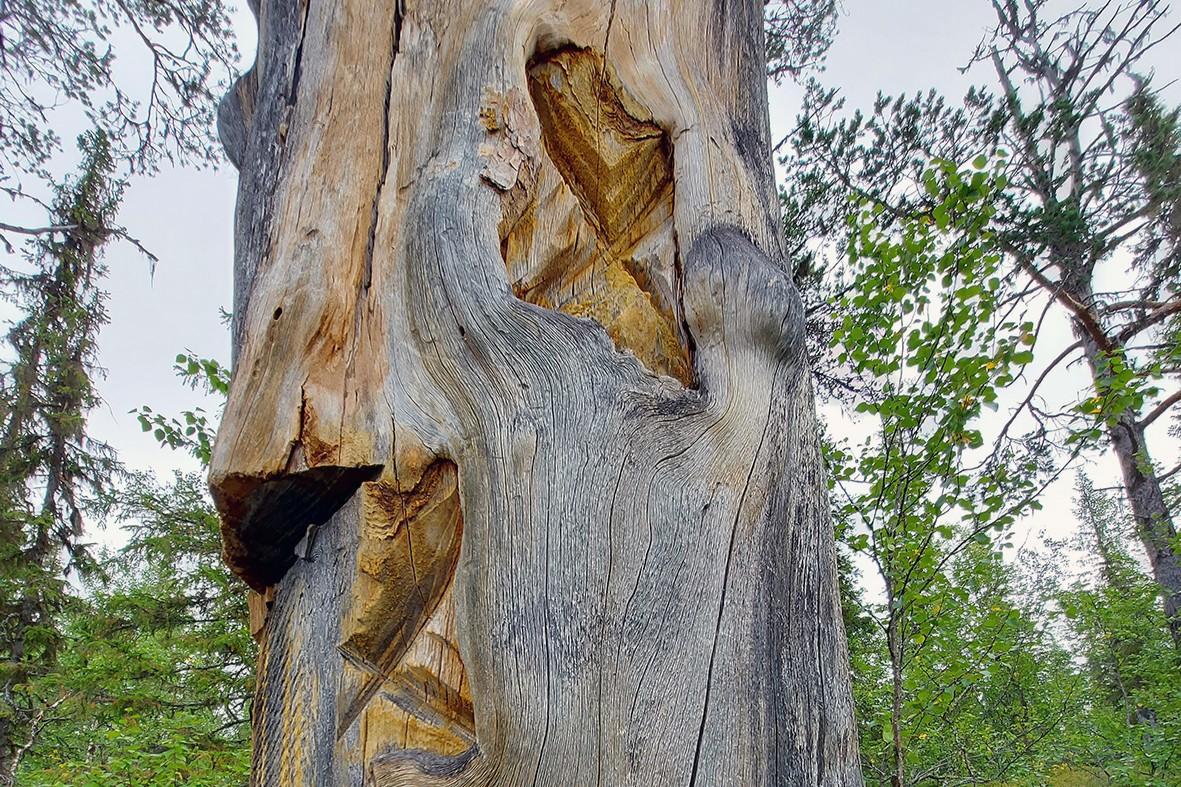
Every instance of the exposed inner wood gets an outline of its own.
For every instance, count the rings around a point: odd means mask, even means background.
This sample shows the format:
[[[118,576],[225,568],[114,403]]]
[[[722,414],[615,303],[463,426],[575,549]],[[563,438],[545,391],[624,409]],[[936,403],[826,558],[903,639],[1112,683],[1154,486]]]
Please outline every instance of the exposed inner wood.
[[[242,162],[241,190],[266,193],[266,199],[239,202],[237,220],[234,379],[211,462],[210,485],[221,516],[227,564],[258,592],[277,582],[297,559],[294,548],[368,481],[376,477],[390,459],[389,413],[380,396],[389,361],[385,348],[371,354],[369,341],[381,338],[376,333],[362,334],[358,314],[372,316],[376,306],[365,297],[375,219],[374,201],[385,179],[390,68],[398,47],[399,3],[299,3],[259,10],[268,35],[288,37],[293,48],[282,65],[263,66],[271,40],[263,36],[260,60],[223,103],[218,122],[232,157]]]
[[[691,362],[682,340],[673,225],[671,153],[665,134],[621,88],[594,50],[570,49],[537,60],[529,70],[530,100],[518,93],[488,100],[481,120],[489,134],[510,136],[510,145],[489,148],[491,164],[483,176],[501,188],[514,187],[529,154],[535,163],[525,204],[513,206],[520,218],[502,224],[502,251],[518,298],[601,323],[619,349],[630,351],[648,368],[691,385]],[[421,750],[454,757],[473,745],[475,725],[469,686],[459,653],[451,584],[462,528],[455,464],[437,460],[417,479],[364,483],[358,569],[340,648],[348,663],[338,702],[338,736],[361,724],[366,758],[389,749]],[[533,110],[540,124],[543,150],[513,132]],[[334,461],[330,447],[314,443],[305,450],[319,462]],[[304,407],[305,431],[315,435],[314,410]]]
[[[227,143],[242,166],[236,228],[235,375],[210,470],[232,567],[255,588],[251,621],[261,652],[253,716],[254,784],[431,786],[816,784],[849,787],[860,782],[828,516],[796,296],[781,255],[763,81],[762,4],[754,0],[396,0],[260,0],[259,62],[223,112]]]
[[[566,49],[536,59],[529,68],[529,91],[539,120],[544,150],[539,156],[532,197],[515,219],[502,225],[502,251],[515,294],[528,302],[599,322],[619,349],[630,351],[649,369],[692,385],[692,369],[678,301],[677,249],[673,227],[673,187],[671,149],[665,134],[652,120],[649,112],[627,94],[599,53],[590,49]]]
[[[343,685],[363,688],[356,696],[365,703],[359,713],[345,708],[339,712],[342,722],[355,712],[360,738],[359,758],[365,763],[390,750],[419,750],[452,757],[462,754],[475,744],[475,722],[470,687],[456,644],[457,631],[453,598],[449,588],[426,624],[391,674],[380,674],[347,659]]]
[[[469,738],[474,725],[466,677],[456,641],[454,606],[449,592],[460,548],[462,521],[455,463],[439,459],[411,478],[367,483],[362,488],[362,522],[351,604],[342,626],[340,650],[356,671],[349,674],[339,695],[338,734],[344,734],[379,693],[397,706],[377,711],[382,718],[401,718],[405,730],[389,745],[435,749],[440,741],[451,742],[465,730]]]

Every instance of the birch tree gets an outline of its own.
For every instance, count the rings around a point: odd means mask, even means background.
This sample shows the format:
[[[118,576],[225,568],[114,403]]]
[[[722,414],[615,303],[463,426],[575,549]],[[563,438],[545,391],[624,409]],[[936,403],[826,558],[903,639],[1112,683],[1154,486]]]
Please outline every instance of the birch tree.
[[[922,176],[932,157],[963,163],[980,154],[1008,153],[1008,186],[994,222],[1021,300],[1037,313],[1031,338],[1044,362],[996,440],[999,447],[1013,436],[1052,443],[1074,455],[1080,446],[1109,445],[1120,466],[1125,495],[1162,596],[1175,643],[1181,644],[1181,566],[1174,518],[1161,483],[1177,471],[1157,467],[1150,452],[1148,427],[1172,416],[1181,397],[1178,385],[1178,260],[1181,141],[1177,111],[1163,104],[1144,59],[1178,30],[1168,16],[1168,4],[1154,0],[1094,3],[1060,15],[1044,0],[992,0],[998,24],[971,56],[995,77],[994,87],[971,90],[959,107],[933,93],[908,99],[879,97],[871,113],[834,121],[830,115],[841,108],[835,92],[813,87],[790,157],[797,176],[786,199],[793,224],[811,233],[838,231],[849,193],[870,200],[901,217],[933,210]],[[1044,385],[1060,369],[1081,359],[1091,381],[1083,395],[1061,397]],[[1036,342],[1048,313],[1055,309],[1070,321],[1076,341],[1058,349]],[[798,257],[811,264],[799,232]]]

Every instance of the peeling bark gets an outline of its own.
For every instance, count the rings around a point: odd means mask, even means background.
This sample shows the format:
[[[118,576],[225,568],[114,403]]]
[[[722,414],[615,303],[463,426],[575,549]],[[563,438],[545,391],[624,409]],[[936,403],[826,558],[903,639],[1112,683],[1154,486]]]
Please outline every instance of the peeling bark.
[[[262,650],[254,721],[256,784],[504,785],[856,784],[860,780],[831,531],[797,296],[783,261],[769,151],[759,2],[719,0],[707,8],[680,0],[450,0],[429,3],[308,0],[302,7],[264,1],[258,64],[222,105],[222,137],[242,169],[237,219],[235,375],[210,474],[231,565],[254,589],[251,612]]]

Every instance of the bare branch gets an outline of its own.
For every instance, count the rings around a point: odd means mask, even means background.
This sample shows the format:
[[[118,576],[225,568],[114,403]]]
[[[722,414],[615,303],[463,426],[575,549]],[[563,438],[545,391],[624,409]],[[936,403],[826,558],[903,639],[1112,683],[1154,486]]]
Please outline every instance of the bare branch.
[[[27,227],[0,222],[0,231],[10,232],[33,236],[70,231],[77,229],[79,225],[75,224],[59,225],[52,225],[40,227]]]
[[[1145,428],[1170,409],[1174,405],[1181,400],[1181,390],[1178,390],[1161,402],[1138,422],[1139,428]]]

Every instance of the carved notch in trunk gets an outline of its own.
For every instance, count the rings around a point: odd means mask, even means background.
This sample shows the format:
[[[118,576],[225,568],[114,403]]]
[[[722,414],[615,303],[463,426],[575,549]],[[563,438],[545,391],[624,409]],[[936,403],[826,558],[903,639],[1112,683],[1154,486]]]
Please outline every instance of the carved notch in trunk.
[[[211,489],[223,523],[223,555],[228,565],[256,591],[261,593],[280,580],[296,558],[296,547],[301,541],[314,539],[315,529],[327,522],[364,482],[378,476],[381,466],[344,467],[322,466],[268,479],[241,475],[227,476]]]
[[[627,94],[599,53],[588,49],[566,49],[536,58],[529,67],[529,92],[540,123],[543,151],[530,198],[519,214],[502,225],[502,251],[514,291],[521,300],[600,322],[618,349],[632,352],[649,370],[678,379],[685,386],[693,385],[690,343],[682,322],[673,216],[674,197],[671,146],[664,131],[652,121],[650,112]]]

